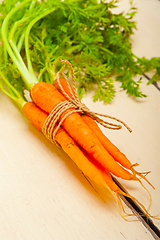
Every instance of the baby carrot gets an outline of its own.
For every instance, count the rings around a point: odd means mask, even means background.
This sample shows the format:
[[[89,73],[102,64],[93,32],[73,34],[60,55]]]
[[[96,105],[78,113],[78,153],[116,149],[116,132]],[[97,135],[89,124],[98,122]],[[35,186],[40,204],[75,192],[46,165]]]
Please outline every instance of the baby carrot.
[[[124,167],[128,169],[131,169],[132,165],[131,163],[123,153],[106,137],[101,130],[96,122],[91,117],[86,114],[81,114],[82,118],[84,121],[89,127],[96,135],[104,147],[117,162],[118,162]],[[74,95],[74,93],[73,88],[69,82],[67,83],[66,79],[62,78],[59,78],[59,81],[65,92],[72,98],[71,90]],[[53,83],[53,84],[58,90],[62,95],[63,93],[58,83],[57,78]],[[69,87],[68,85],[69,83]]]
[[[104,147],[117,162],[118,162],[124,167],[128,169],[131,169],[132,165],[131,163],[123,153],[107,138],[103,133],[96,122],[90,117],[86,114],[82,115],[82,117],[84,121],[89,127],[96,135]]]
[[[137,164],[132,164],[126,156],[126,155],[121,152],[103,133],[96,122],[90,116],[86,114],[82,114],[81,116],[83,120],[88,126],[96,135],[99,140],[103,146],[114,159],[116,161],[121,164],[121,165],[127,169],[132,171],[134,176],[138,175],[139,176],[142,178],[154,189],[154,187],[148,180],[145,176],[148,172],[146,173],[140,173],[133,168],[139,164],[135,163]],[[57,79],[53,82],[53,84],[61,94],[65,97],[66,97],[64,94],[65,91],[70,98],[73,98],[74,92],[74,91],[71,84],[68,82],[67,82],[65,78],[59,78],[59,82],[59,83],[58,82]],[[62,90],[59,84],[60,82],[62,87],[64,91],[64,92]]]
[[[146,209],[137,199],[120,189],[116,183],[113,180],[110,174],[106,169],[104,172],[102,167],[100,166],[80,147],[77,144],[67,133],[62,127],[60,127],[56,134],[55,138],[58,143],[62,148],[74,162],[77,166],[89,179],[93,181],[99,185],[108,189],[115,199],[118,207],[118,211],[121,216],[126,220],[126,219],[121,213],[119,207],[119,203],[124,213],[124,208],[119,196],[119,194],[125,196],[134,200],[139,204],[149,217],[150,216],[154,218],[154,217],[150,215]],[[48,114],[32,102],[27,102],[23,107],[23,111],[25,115],[26,115],[28,119],[38,130],[42,131],[43,126],[48,116]],[[125,213],[127,215],[125,216],[129,216],[130,215]]]
[[[106,169],[112,173],[116,176],[127,180],[139,180],[129,172],[122,168],[112,157],[105,149],[96,136],[91,130],[85,123],[82,119],[79,113],[71,113],[73,114],[67,116],[65,120],[63,121],[62,125],[64,128],[75,141],[84,149],[85,149],[94,160],[98,162]],[[53,85],[49,83],[44,83],[38,82],[40,83],[35,84],[32,89],[31,92],[31,96],[36,105],[37,105],[42,109],[48,113],[50,113],[57,105],[58,104],[65,100],[65,99]],[[68,110],[67,110],[61,115],[60,120],[64,117],[65,114],[71,112],[69,111],[73,111],[70,109]]]
[[[92,159],[88,156],[82,152],[76,143],[67,133],[62,127],[60,127],[56,134],[55,138],[58,143],[62,148],[75,163],[81,171],[93,181],[101,186],[108,188],[109,188],[113,191],[117,192],[122,193],[122,192],[112,179],[110,174],[107,170],[102,176],[102,171],[96,166],[92,163],[94,163]],[[27,102],[23,107],[23,112],[34,127],[35,126],[38,130],[42,131],[43,126],[48,116],[48,114],[37,106],[32,102]],[[103,176],[105,176],[105,180],[104,178]]]

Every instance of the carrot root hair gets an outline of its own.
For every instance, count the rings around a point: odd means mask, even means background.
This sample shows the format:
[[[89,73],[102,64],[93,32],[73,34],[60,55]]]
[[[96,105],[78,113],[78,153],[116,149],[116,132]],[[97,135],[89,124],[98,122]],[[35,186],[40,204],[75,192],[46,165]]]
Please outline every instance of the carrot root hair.
[[[139,182],[144,189],[148,194],[150,199],[148,209],[147,207],[147,211],[148,211],[150,207],[152,202],[152,198],[151,194],[148,189],[144,186],[141,180],[139,178]]]
[[[123,195],[122,191],[120,189],[117,193],[117,190],[116,192],[110,189],[108,185],[106,187],[111,194],[114,198],[116,202],[117,206],[117,209],[120,216],[126,221],[131,221],[127,219],[126,218],[121,212],[121,208],[125,214],[125,215],[129,216],[130,215],[125,212],[123,204],[119,196],[119,194],[122,194]],[[118,193],[119,192],[121,193]]]
[[[138,219],[130,220],[125,217],[132,217],[137,215],[133,214],[130,214],[125,211],[124,206],[121,199],[119,195],[120,194],[116,192],[115,194],[116,194],[117,199],[118,203],[117,204],[118,212],[120,215],[125,221],[132,222],[138,221]],[[121,207],[122,210],[124,214],[123,216],[120,210],[120,208]],[[118,206],[120,205],[120,207]]]
[[[133,222],[138,221],[138,219],[130,220],[126,218],[129,217],[134,217],[137,215],[135,214],[130,214],[126,212],[124,208],[124,203],[123,205],[122,201],[120,197],[120,195],[124,195],[125,194],[122,190],[114,192],[115,191],[112,191],[109,187],[108,189],[114,198],[116,202],[117,206],[117,209],[119,214],[122,218],[123,219],[128,222]],[[129,196],[131,197],[130,194]]]
[[[136,176],[137,175],[144,180],[154,189],[156,188],[151,184],[151,182],[146,178],[146,174],[147,175],[152,171],[145,172],[141,173],[143,172],[139,172],[134,169],[134,167],[138,166],[140,164],[137,163],[133,164],[130,168],[131,172],[132,170],[133,176],[133,180]],[[140,180],[139,178],[138,180]]]
[[[149,213],[149,209],[151,205],[152,199],[151,195],[147,188],[143,185],[142,181],[139,178],[139,181],[141,185],[147,192],[150,198],[149,205],[147,208],[141,203],[139,202],[137,198],[134,197],[128,193],[123,190],[122,190],[119,188],[118,190],[114,191],[108,186],[108,183],[106,187],[107,188],[114,198],[117,204],[117,209],[120,216],[126,221],[132,222],[137,221],[138,221],[138,219],[134,219],[130,220],[126,218],[129,217],[141,217],[145,216],[146,217],[151,217],[149,218],[160,220],[159,215],[155,216],[153,216]],[[139,213],[128,213],[125,211],[124,204],[123,204],[120,196],[123,196],[129,198],[135,202],[140,208],[141,212]]]
[[[129,214],[125,212],[124,208],[119,196],[119,193],[116,193],[116,194],[118,198],[121,203],[121,206],[123,211],[126,215],[127,216],[135,216],[139,217],[137,216],[142,217],[140,216],[144,217],[143,216],[147,217],[146,216],[151,218],[154,219],[160,220],[159,216],[158,218],[159,215],[154,216],[150,214],[143,204],[138,201],[138,199],[127,193],[123,192],[123,193],[122,195],[133,200],[133,201],[139,205],[142,210],[143,210],[144,214],[142,213],[143,214],[139,213],[133,214]]]

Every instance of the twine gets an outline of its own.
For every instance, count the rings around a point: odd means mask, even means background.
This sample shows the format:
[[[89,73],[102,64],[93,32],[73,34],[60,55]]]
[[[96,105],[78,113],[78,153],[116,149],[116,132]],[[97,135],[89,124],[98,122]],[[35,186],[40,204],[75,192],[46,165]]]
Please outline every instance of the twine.
[[[126,127],[129,132],[133,132],[132,131],[124,122],[117,118],[105,114],[101,114],[96,112],[91,111],[89,108],[87,108],[85,104],[81,102],[78,96],[77,90],[76,87],[75,78],[73,70],[71,63],[66,60],[62,60],[60,61],[65,63],[69,66],[71,73],[72,81],[73,85],[71,90],[71,88],[66,75],[62,72],[57,72],[57,82],[63,94],[66,98],[67,100],[63,101],[54,108],[49,115],[46,120],[43,126],[42,131],[45,136],[53,143],[54,143],[59,146],[60,146],[57,142],[55,138],[56,134],[64,120],[71,114],[77,112],[88,115],[98,123],[104,127],[110,129],[115,130],[119,130],[123,127],[119,124],[115,124],[111,123],[106,120],[105,120],[100,117],[108,118],[116,121],[120,123],[124,126]],[[71,97],[66,93],[61,84],[59,80],[59,79],[60,74],[61,75],[65,78],[66,82],[68,85],[69,90],[72,97]],[[70,111],[65,114],[63,118],[59,121],[60,118],[63,113],[70,108]]]

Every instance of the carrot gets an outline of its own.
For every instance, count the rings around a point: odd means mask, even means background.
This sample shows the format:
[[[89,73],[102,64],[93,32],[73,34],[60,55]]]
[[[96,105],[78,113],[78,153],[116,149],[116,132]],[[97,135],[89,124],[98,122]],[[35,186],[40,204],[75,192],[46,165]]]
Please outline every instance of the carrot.
[[[72,85],[68,82],[67,82],[65,78],[61,77],[60,76],[59,81],[61,85],[64,90],[64,92],[66,92],[71,99],[72,97],[71,91],[73,94],[74,95],[75,95]],[[58,91],[63,95],[64,95],[60,86],[57,79],[55,79],[53,83],[53,84]]]
[[[134,167],[138,165],[138,163],[134,164],[132,164],[126,156],[126,155],[121,152],[103,133],[94,119],[92,119],[89,115],[85,114],[82,114],[81,116],[83,120],[88,126],[96,135],[99,140],[103,146],[114,159],[116,161],[121,164],[121,165],[127,169],[132,171],[135,176],[137,175],[144,179],[154,190],[154,187],[148,180],[145,176],[146,175],[150,172],[142,173],[140,173],[135,170]],[[71,84],[64,78],[59,78],[59,84],[56,78],[56,80],[54,80],[53,84],[60,93],[67,99],[67,98],[64,94],[65,91],[66,94],[71,98],[73,98],[73,96],[75,93],[73,89]],[[64,92],[61,90],[63,88]],[[60,85],[63,87],[61,88]]]
[[[94,164],[93,160],[88,156],[81,151],[77,144],[67,133],[62,127],[60,127],[56,134],[55,138],[58,143],[62,148],[75,163],[81,171],[93,181],[100,185],[101,186],[109,188],[113,191],[117,192],[122,193],[122,192],[119,188],[113,181],[109,172],[107,170],[102,176],[102,171],[96,166]],[[23,112],[32,124],[34,126],[39,130],[42,132],[42,129],[45,122],[48,116],[48,114],[37,106],[32,102],[27,102],[23,107]],[[105,176],[105,181],[103,176],[103,175]]]
[[[81,117],[79,113],[74,112],[66,117],[66,119],[62,122],[62,126],[69,134],[81,147],[87,151],[94,160],[100,163],[103,167],[116,176],[128,180],[139,180],[129,172],[122,168],[110,155],[105,149],[96,136],[91,130],[84,122]],[[36,105],[48,113],[49,113],[60,103],[66,100],[53,85],[49,83],[45,83],[39,82],[33,86],[31,92],[31,96]],[[70,113],[73,109],[68,109],[60,116],[60,122],[64,115]]]
[[[124,167],[130,170],[132,166],[132,164],[122,152],[105,136],[101,130],[96,122],[91,117],[86,114],[81,114],[82,118],[84,121],[89,127],[96,135],[104,147],[114,159],[118,162]],[[62,78],[59,78],[60,83],[66,93],[72,98],[71,92],[70,92],[71,90],[74,96],[74,92],[72,86],[70,85],[72,84],[67,83],[66,79]],[[53,84],[60,93],[64,95],[58,83],[57,78],[53,83]],[[67,85],[69,84],[69,86]]]
[[[117,162],[118,162],[124,167],[128,169],[131,169],[132,165],[131,163],[123,153],[107,138],[103,133],[96,122],[92,118],[85,114],[86,115],[82,115],[82,118],[84,121],[96,135],[104,147]]]
[[[119,194],[127,197],[133,199],[141,206],[148,216],[155,218],[156,217],[151,216],[146,209],[137,199],[120,189],[116,183],[113,180],[110,174],[107,170],[104,171],[102,167],[97,163],[79,146],[77,144],[68,134],[63,128],[64,127],[60,127],[57,132],[55,138],[58,143],[62,148],[74,162],[81,171],[90,179],[99,185],[108,189],[115,199],[117,204],[119,214],[121,215],[123,219],[127,220],[121,213],[119,208],[119,204],[122,208],[122,209],[126,215],[126,216],[130,216],[132,214],[126,214],[121,200],[120,199]],[[46,120],[48,116],[48,114],[32,102],[28,102],[23,105],[23,112],[28,119],[31,123],[35,127],[42,132],[42,129]]]

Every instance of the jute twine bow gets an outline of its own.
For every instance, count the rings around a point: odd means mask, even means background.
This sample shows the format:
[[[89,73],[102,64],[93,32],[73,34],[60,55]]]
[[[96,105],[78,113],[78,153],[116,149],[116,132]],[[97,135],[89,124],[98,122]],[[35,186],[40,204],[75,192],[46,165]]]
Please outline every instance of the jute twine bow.
[[[62,60],[60,61],[65,63],[69,66],[71,73],[72,80],[73,84],[72,89],[71,88],[66,75],[62,72],[57,72],[57,82],[63,94],[66,98],[67,100],[63,101],[54,108],[47,118],[44,124],[42,131],[45,136],[53,143],[54,143],[59,146],[59,145],[55,139],[56,134],[64,120],[71,114],[77,112],[88,115],[98,123],[102,125],[104,127],[109,129],[118,130],[122,128],[123,127],[119,124],[115,124],[111,123],[106,120],[105,120],[100,117],[108,118],[116,121],[120,123],[125,126],[128,130],[129,132],[133,131],[122,121],[121,120],[111,116],[105,114],[101,114],[96,112],[91,111],[89,108],[87,108],[85,104],[81,102],[78,96],[77,90],[76,87],[75,78],[73,70],[71,63],[66,60]],[[69,96],[65,91],[60,82],[59,77],[61,74],[65,79],[68,85],[69,90],[72,97]],[[59,121],[59,120],[61,116],[67,109],[71,110],[65,114],[63,118]]]

